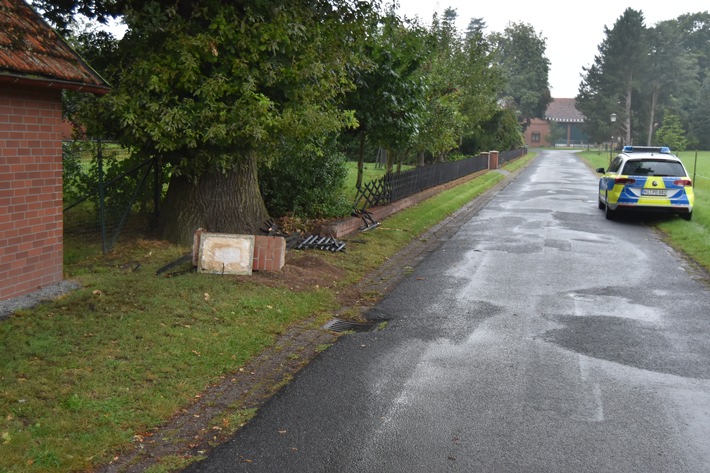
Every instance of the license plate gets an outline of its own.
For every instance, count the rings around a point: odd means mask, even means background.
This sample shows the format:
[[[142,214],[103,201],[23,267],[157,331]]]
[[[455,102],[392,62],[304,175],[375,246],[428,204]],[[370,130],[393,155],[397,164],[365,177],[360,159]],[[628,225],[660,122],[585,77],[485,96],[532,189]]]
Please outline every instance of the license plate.
[[[641,192],[641,195],[648,196],[666,196],[666,189],[648,189],[644,188]]]

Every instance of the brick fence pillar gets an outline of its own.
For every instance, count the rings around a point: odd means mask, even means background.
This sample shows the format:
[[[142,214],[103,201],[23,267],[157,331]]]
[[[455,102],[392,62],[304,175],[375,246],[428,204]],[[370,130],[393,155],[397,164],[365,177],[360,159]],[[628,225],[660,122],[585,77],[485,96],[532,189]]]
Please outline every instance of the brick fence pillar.
[[[488,152],[481,152],[480,155],[486,157],[488,164],[488,169],[490,169],[490,153]]]
[[[489,154],[489,164],[488,168],[489,170],[493,170],[498,169],[499,165],[499,152],[497,151],[490,151]]]

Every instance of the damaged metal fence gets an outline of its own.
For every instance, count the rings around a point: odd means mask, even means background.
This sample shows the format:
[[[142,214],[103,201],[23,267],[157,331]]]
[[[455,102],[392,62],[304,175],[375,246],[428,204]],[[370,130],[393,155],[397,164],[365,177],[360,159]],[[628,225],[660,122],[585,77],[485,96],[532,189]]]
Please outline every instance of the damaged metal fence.
[[[334,252],[345,251],[345,242],[338,240],[334,237],[315,234],[304,235],[298,232],[290,233],[284,232],[274,220],[268,220],[263,223],[260,230],[268,236],[279,236],[286,239],[286,249],[293,249],[304,250],[315,249]]]
[[[326,251],[337,252],[345,250],[345,243],[332,237],[322,237],[319,235],[310,235],[306,237],[296,245],[295,249],[303,250],[308,249],[317,249]]]
[[[428,166],[415,168],[407,171],[395,173],[388,173],[380,178],[362,185],[358,190],[353,205],[354,213],[361,213],[367,209],[372,207],[389,204],[413,195],[426,189],[440,185],[488,168],[488,155],[480,155],[461,160],[441,163]],[[499,164],[505,163],[525,154],[527,150],[525,148],[499,153]]]

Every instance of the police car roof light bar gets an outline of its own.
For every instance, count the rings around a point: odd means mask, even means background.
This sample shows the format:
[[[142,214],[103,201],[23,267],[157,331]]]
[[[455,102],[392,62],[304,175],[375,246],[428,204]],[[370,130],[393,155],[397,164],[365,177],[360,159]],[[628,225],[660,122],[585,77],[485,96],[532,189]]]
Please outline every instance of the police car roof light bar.
[[[623,147],[623,153],[646,152],[658,152],[664,154],[671,154],[670,148],[666,146],[661,147],[635,146],[627,145]]]

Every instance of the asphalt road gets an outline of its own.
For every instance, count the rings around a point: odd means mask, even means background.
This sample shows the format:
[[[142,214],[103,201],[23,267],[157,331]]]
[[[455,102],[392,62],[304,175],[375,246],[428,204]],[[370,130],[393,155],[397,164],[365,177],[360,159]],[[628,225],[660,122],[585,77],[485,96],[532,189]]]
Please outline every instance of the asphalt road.
[[[606,221],[596,202],[597,177],[570,152],[545,152],[431,255],[370,313],[371,317],[390,321],[383,331],[345,336],[305,369],[232,440],[215,449],[209,458],[188,468],[189,472],[634,472],[710,472],[710,290],[699,273],[662,242],[643,217]]]

